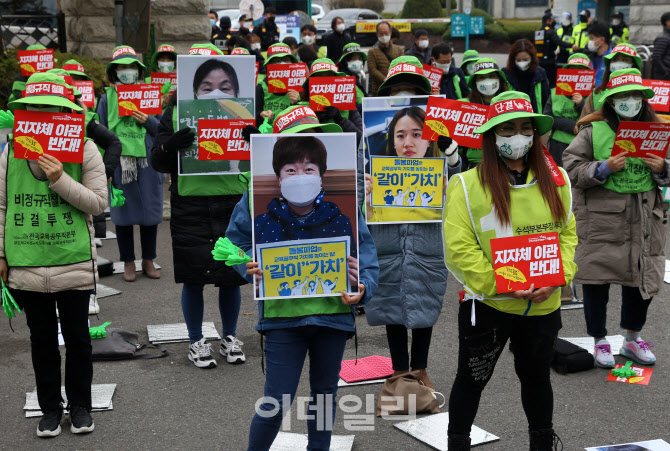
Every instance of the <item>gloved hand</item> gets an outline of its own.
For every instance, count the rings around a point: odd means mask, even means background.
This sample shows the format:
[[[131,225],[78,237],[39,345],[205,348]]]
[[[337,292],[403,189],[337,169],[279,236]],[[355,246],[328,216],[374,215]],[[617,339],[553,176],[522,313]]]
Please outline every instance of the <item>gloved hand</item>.
[[[250,135],[255,134],[261,134],[261,131],[257,128],[251,125],[247,125],[242,129],[241,133],[243,138],[245,142],[250,142]],[[265,120],[267,121],[267,117]]]
[[[110,325],[112,323],[110,322],[106,322],[101,325],[96,327],[90,327],[89,330],[90,335],[91,339],[96,339],[105,338],[106,336],[106,327]]]
[[[125,203],[125,197],[122,190],[114,188],[110,183],[111,197],[111,207],[120,207],[124,205]]]
[[[458,149],[458,143],[450,137],[440,136],[437,142],[438,147],[445,155],[445,157],[449,166],[453,167],[457,165],[459,160]]]
[[[325,114],[328,119],[332,119],[335,123],[339,123],[343,118],[338,108],[337,108],[333,106],[327,106],[324,110]]]
[[[12,112],[10,111],[0,111],[0,128],[13,128],[14,124],[14,116]]]
[[[220,261],[225,261],[226,265],[229,266],[246,263],[252,260],[243,250],[236,246],[227,238],[219,238],[216,243],[212,254],[214,259]]]
[[[195,135],[192,130],[188,127],[184,127],[172,135],[167,142],[162,145],[163,149],[167,152],[173,152],[190,147],[193,143],[195,139]]]
[[[4,311],[6,315],[9,319],[16,317],[16,310],[19,313],[23,313],[9,291],[9,290],[5,285],[4,280],[0,277],[0,282],[2,282],[2,303]]]
[[[273,133],[273,127],[271,123],[270,125],[270,117],[265,117],[264,122],[260,125],[259,129],[260,133],[265,133],[270,134],[268,133]]]

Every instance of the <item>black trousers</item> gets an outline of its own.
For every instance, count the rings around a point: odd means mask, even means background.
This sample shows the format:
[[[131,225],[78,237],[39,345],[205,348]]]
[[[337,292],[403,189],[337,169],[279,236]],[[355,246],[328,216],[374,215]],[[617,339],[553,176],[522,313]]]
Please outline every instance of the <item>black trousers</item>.
[[[553,345],[561,326],[560,309],[543,316],[525,316],[503,313],[480,302],[476,304],[476,326],[471,326],[471,313],[472,301],[461,303],[458,316],[459,341],[458,369],[449,400],[449,435],[469,435],[476,416],[482,392],[492,375],[499,357],[509,338],[512,343],[515,370],[521,384],[521,400],[531,431],[553,428],[553,394],[550,379],[550,366],[553,355]]]
[[[388,342],[394,371],[402,371],[412,369],[426,369],[432,333],[432,327],[426,328],[412,329],[411,360],[408,351],[408,329],[403,325],[387,325],[386,328]]]
[[[65,375],[65,389],[69,405],[84,407],[91,411],[91,387],[93,374],[91,342],[88,323],[88,307],[90,291],[72,290],[53,293],[44,293],[20,290],[11,290],[18,304],[23,306],[30,332],[31,351],[39,404],[43,412],[58,409],[63,401],[61,394],[61,357],[58,345],[58,320],[56,314],[56,306],[58,306],[61,328],[66,350]]]
[[[584,297],[584,311],[588,334],[594,337],[603,337],[607,335],[606,321],[610,284],[595,285],[585,284],[582,285]],[[639,288],[635,287],[621,286],[622,298],[620,328],[635,331],[641,331],[645,324],[648,310],[653,298],[645,299],[642,298]]]

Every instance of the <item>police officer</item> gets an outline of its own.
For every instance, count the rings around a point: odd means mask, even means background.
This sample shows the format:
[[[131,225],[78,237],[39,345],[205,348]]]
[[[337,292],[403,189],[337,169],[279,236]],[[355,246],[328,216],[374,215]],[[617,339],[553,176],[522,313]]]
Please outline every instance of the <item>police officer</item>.
[[[566,11],[562,13],[561,18],[561,26],[556,31],[556,33],[562,41],[570,44],[571,46],[574,45],[574,41],[572,37],[573,28],[572,21],[572,14]],[[566,63],[568,58],[572,53],[572,48],[568,49],[564,48],[560,48],[559,54],[557,58],[557,62],[559,66]]]
[[[579,22],[573,29],[572,35],[573,41],[573,51],[579,51],[583,50],[586,46],[589,40],[589,33],[588,28],[590,24],[591,20],[591,12],[587,9],[585,9],[580,12],[579,17]]]
[[[257,28],[261,31],[255,30],[261,38],[261,50],[266,51],[269,46],[279,42],[280,31],[275,23],[276,11],[272,6],[265,9],[265,20]]]
[[[550,11],[543,16],[542,21],[543,26],[535,32],[535,46],[537,50],[537,56],[540,62],[540,66],[545,69],[551,88],[555,87],[556,81],[556,48],[559,47],[568,49],[572,47],[570,43],[562,41],[557,34],[554,28],[555,21]]]
[[[623,12],[619,11],[613,15],[612,25],[610,29],[612,47],[616,46],[617,44],[626,43],[629,41],[629,29],[628,25],[624,21],[624,16]]]

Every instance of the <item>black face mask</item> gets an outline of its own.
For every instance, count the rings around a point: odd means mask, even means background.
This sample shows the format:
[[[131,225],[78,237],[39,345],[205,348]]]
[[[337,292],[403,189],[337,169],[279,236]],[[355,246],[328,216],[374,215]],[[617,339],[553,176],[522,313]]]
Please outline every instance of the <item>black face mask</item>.
[[[268,17],[267,19],[268,23],[273,24],[275,21],[275,17]]]
[[[580,23],[587,23],[588,19],[588,17],[584,15],[583,15],[578,16],[580,17]]]

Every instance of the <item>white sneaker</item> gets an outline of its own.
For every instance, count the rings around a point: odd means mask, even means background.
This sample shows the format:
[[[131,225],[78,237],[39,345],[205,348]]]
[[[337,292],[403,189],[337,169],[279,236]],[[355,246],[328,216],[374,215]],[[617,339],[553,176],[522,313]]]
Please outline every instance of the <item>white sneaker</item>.
[[[103,245],[102,240],[99,238],[94,238],[94,243],[96,247],[102,247]]]
[[[650,347],[653,347],[653,343],[646,343],[640,337],[635,341],[630,341],[624,340],[623,346],[620,350],[620,354],[628,358],[632,359],[638,363],[646,365],[653,365],[656,361],[655,355],[650,351]]]
[[[96,294],[91,293],[90,296],[89,303],[89,307],[88,314],[90,315],[97,314],[100,312],[100,308],[99,304],[97,300]]]
[[[204,337],[200,340],[190,344],[188,358],[199,368],[215,368],[217,364],[216,360],[212,356],[211,344],[207,343]]]
[[[614,368],[615,362],[614,357],[611,351],[611,348],[609,343],[606,339],[602,339],[596,344],[594,349],[595,365],[601,368]]]
[[[234,336],[228,335],[221,340],[220,354],[226,357],[228,363],[234,364],[238,364],[243,363],[246,361],[245,355],[240,347],[244,344]]]

